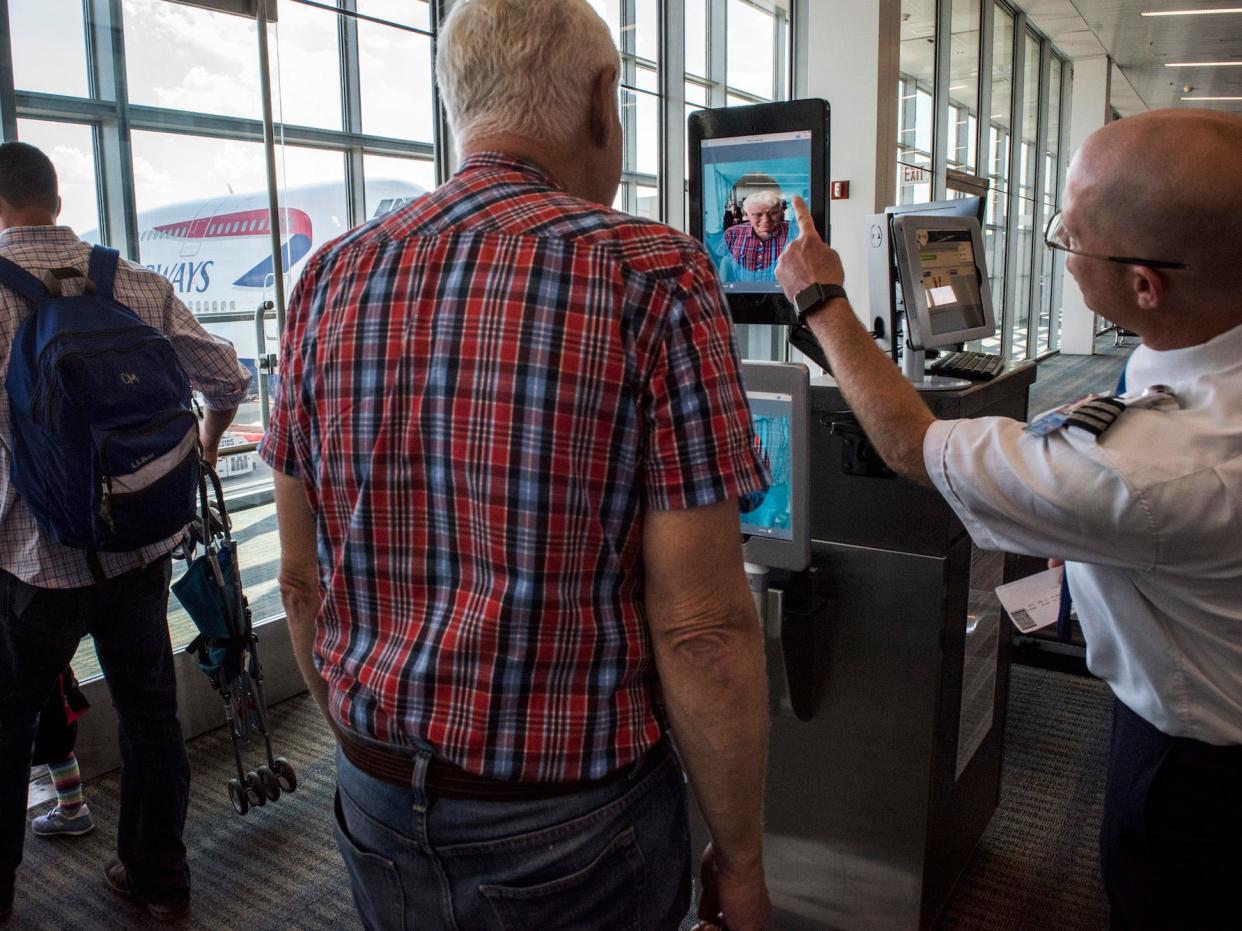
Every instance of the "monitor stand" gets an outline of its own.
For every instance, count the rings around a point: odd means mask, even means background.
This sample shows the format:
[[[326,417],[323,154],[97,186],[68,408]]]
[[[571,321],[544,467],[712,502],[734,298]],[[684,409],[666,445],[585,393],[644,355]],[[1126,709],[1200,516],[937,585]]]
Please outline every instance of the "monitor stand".
[[[969,380],[933,375],[926,375],[925,370],[925,355],[922,349],[912,349],[907,342],[902,357],[902,373],[918,391],[933,391],[960,390],[968,387],[972,384]]]

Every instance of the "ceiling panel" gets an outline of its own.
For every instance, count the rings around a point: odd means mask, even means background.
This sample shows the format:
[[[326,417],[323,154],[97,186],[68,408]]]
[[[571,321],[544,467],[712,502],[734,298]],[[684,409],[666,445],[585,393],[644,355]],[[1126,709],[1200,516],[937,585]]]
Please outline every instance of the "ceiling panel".
[[[1242,67],[1218,68],[1165,68],[1166,62],[1231,60],[1242,61],[1242,14],[1199,15],[1180,17],[1142,17],[1141,11],[1238,7],[1237,0],[1204,3],[1181,0],[1029,0],[1024,5],[1032,19],[1064,53],[1075,59],[1108,52],[1121,72],[1114,75],[1114,104],[1123,113],[1145,108],[1209,106],[1242,112],[1242,101],[1197,104],[1180,100],[1184,96],[1242,96]]]

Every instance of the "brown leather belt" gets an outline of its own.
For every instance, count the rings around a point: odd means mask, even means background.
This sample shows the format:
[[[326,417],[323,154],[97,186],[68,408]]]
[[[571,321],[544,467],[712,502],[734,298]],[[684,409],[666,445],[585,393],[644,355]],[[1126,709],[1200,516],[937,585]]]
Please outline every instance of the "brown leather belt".
[[[656,752],[667,743],[663,740],[634,762],[598,780],[581,780],[566,782],[520,782],[494,779],[475,774],[442,760],[431,758],[423,784],[429,795],[446,798],[492,801],[521,801],[560,797],[600,788],[619,778],[634,773],[647,762],[662,755]],[[404,788],[411,788],[416,759],[395,748],[389,749],[354,737],[338,729],[341,748],[347,759],[360,770],[377,779]]]

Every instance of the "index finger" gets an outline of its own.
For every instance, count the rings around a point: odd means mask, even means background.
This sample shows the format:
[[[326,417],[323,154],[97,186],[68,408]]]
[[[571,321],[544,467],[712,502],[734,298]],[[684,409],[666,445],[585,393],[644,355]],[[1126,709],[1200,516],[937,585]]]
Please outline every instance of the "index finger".
[[[809,231],[814,232],[818,235],[811,212],[803,199],[798,195],[793,195],[792,201],[795,217],[798,224],[799,230],[804,232]]]

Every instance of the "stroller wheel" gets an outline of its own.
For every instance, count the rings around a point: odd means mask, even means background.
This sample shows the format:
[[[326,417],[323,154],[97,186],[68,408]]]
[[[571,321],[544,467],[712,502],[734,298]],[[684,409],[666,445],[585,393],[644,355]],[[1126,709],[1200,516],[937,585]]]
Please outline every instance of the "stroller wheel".
[[[295,769],[283,758],[276,758],[273,762],[271,769],[278,779],[281,786],[285,792],[290,793],[294,792],[297,787],[297,779]]]
[[[241,782],[236,778],[231,778],[228,784],[228,792],[231,803],[237,813],[244,816],[248,811],[250,807],[246,792],[243,790]]]
[[[256,772],[263,790],[269,801],[275,802],[280,798],[281,792],[281,787],[279,781],[273,771],[265,765],[258,767]]]
[[[252,771],[246,774],[245,783],[246,794],[249,802],[252,807],[263,807],[266,803],[267,797],[264,791],[262,783],[256,773]]]

